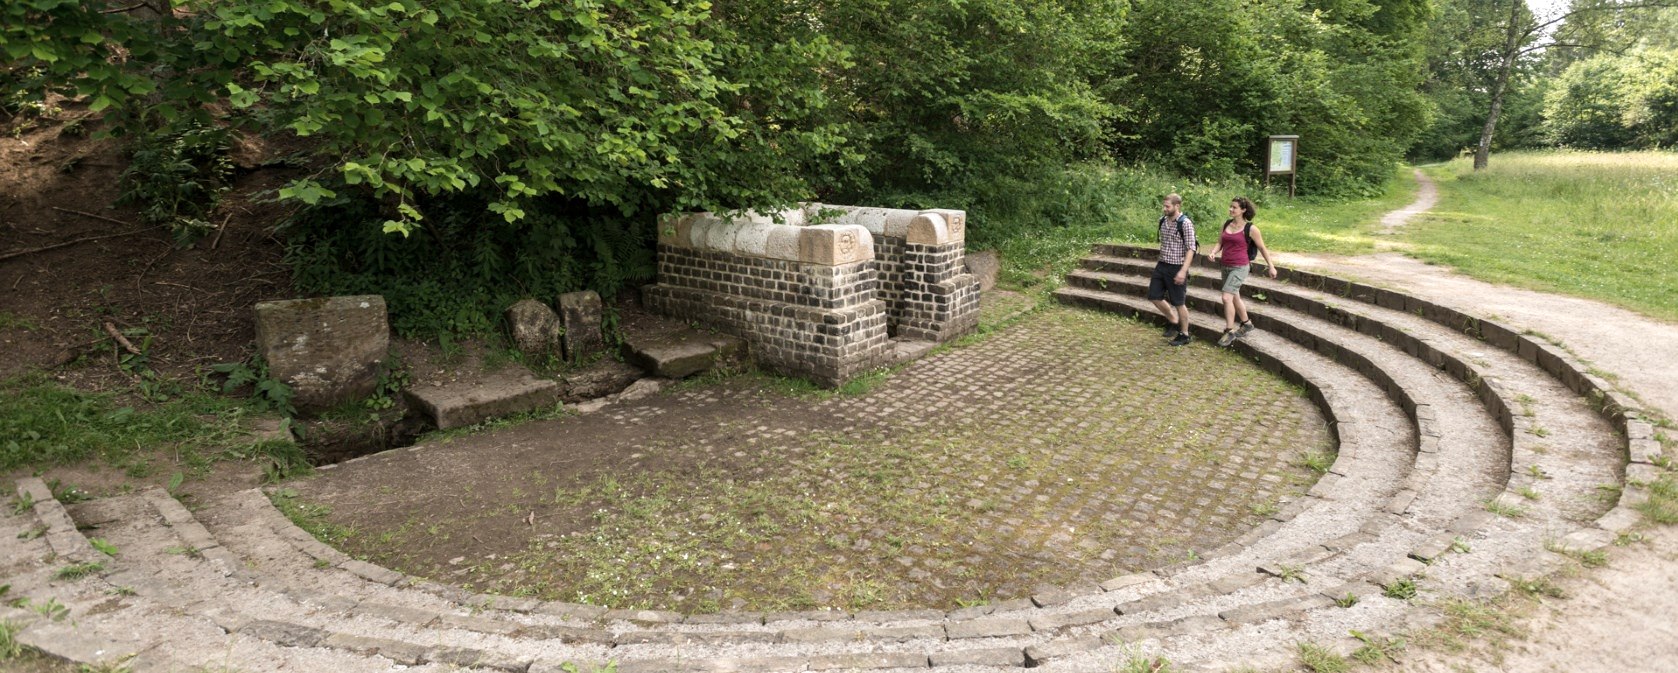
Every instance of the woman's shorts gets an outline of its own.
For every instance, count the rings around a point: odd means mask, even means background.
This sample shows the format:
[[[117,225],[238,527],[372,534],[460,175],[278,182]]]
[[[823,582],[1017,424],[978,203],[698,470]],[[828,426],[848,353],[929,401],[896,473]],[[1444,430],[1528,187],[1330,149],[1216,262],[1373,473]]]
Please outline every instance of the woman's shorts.
[[[1223,277],[1222,292],[1228,294],[1239,294],[1239,290],[1247,278],[1250,266],[1249,264],[1235,267],[1223,267]]]

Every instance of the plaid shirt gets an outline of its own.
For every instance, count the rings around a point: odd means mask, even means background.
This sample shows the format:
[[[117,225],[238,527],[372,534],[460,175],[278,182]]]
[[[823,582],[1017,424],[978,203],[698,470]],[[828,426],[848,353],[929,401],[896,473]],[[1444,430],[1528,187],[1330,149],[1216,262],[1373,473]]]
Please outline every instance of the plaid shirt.
[[[1198,249],[1193,222],[1187,215],[1180,213],[1177,217],[1170,220],[1164,217],[1160,217],[1158,237],[1160,254],[1158,259],[1162,262],[1172,264],[1182,264],[1186,261],[1190,248]],[[1181,233],[1175,223],[1180,220],[1182,224]],[[1172,226],[1166,226],[1169,221]]]

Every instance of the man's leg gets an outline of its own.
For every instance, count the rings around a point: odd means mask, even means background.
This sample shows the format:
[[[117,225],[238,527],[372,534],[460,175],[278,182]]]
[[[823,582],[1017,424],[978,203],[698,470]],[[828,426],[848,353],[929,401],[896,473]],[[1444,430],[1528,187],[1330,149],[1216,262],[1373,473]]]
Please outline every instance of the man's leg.
[[[1188,335],[1190,322],[1189,310],[1185,304],[1176,306],[1176,310],[1178,317],[1178,324],[1182,335]]]
[[[1180,325],[1172,304],[1167,300],[1173,298],[1171,290],[1173,279],[1178,267],[1161,263],[1157,263],[1150,280],[1148,298],[1168,323],[1167,327],[1164,331],[1164,335],[1168,338],[1175,336]]]

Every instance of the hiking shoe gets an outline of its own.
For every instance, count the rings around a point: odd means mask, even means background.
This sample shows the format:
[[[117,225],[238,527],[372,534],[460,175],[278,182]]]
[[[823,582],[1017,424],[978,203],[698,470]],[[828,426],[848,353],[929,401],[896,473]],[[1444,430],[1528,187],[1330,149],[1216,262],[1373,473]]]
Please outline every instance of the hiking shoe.
[[[1179,332],[1176,337],[1172,339],[1169,343],[1170,346],[1180,346],[1187,345],[1192,339],[1188,334]]]
[[[1237,338],[1237,332],[1234,330],[1225,330],[1222,334],[1217,342],[1218,347],[1226,347],[1232,344]]]
[[[1172,322],[1166,324],[1163,330],[1162,336],[1166,338],[1171,338],[1180,333],[1177,323]]]
[[[1235,332],[1235,338],[1240,338],[1246,336],[1256,329],[1254,323],[1250,320],[1239,325]]]

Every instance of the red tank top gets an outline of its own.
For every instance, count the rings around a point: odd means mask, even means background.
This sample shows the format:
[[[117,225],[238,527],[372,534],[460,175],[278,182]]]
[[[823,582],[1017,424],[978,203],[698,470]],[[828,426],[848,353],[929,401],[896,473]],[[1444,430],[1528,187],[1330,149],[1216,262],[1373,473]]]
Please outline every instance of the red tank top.
[[[1220,240],[1221,252],[1220,263],[1227,267],[1247,266],[1250,262],[1244,228],[1233,233],[1228,232],[1228,222],[1225,227],[1221,229]]]

